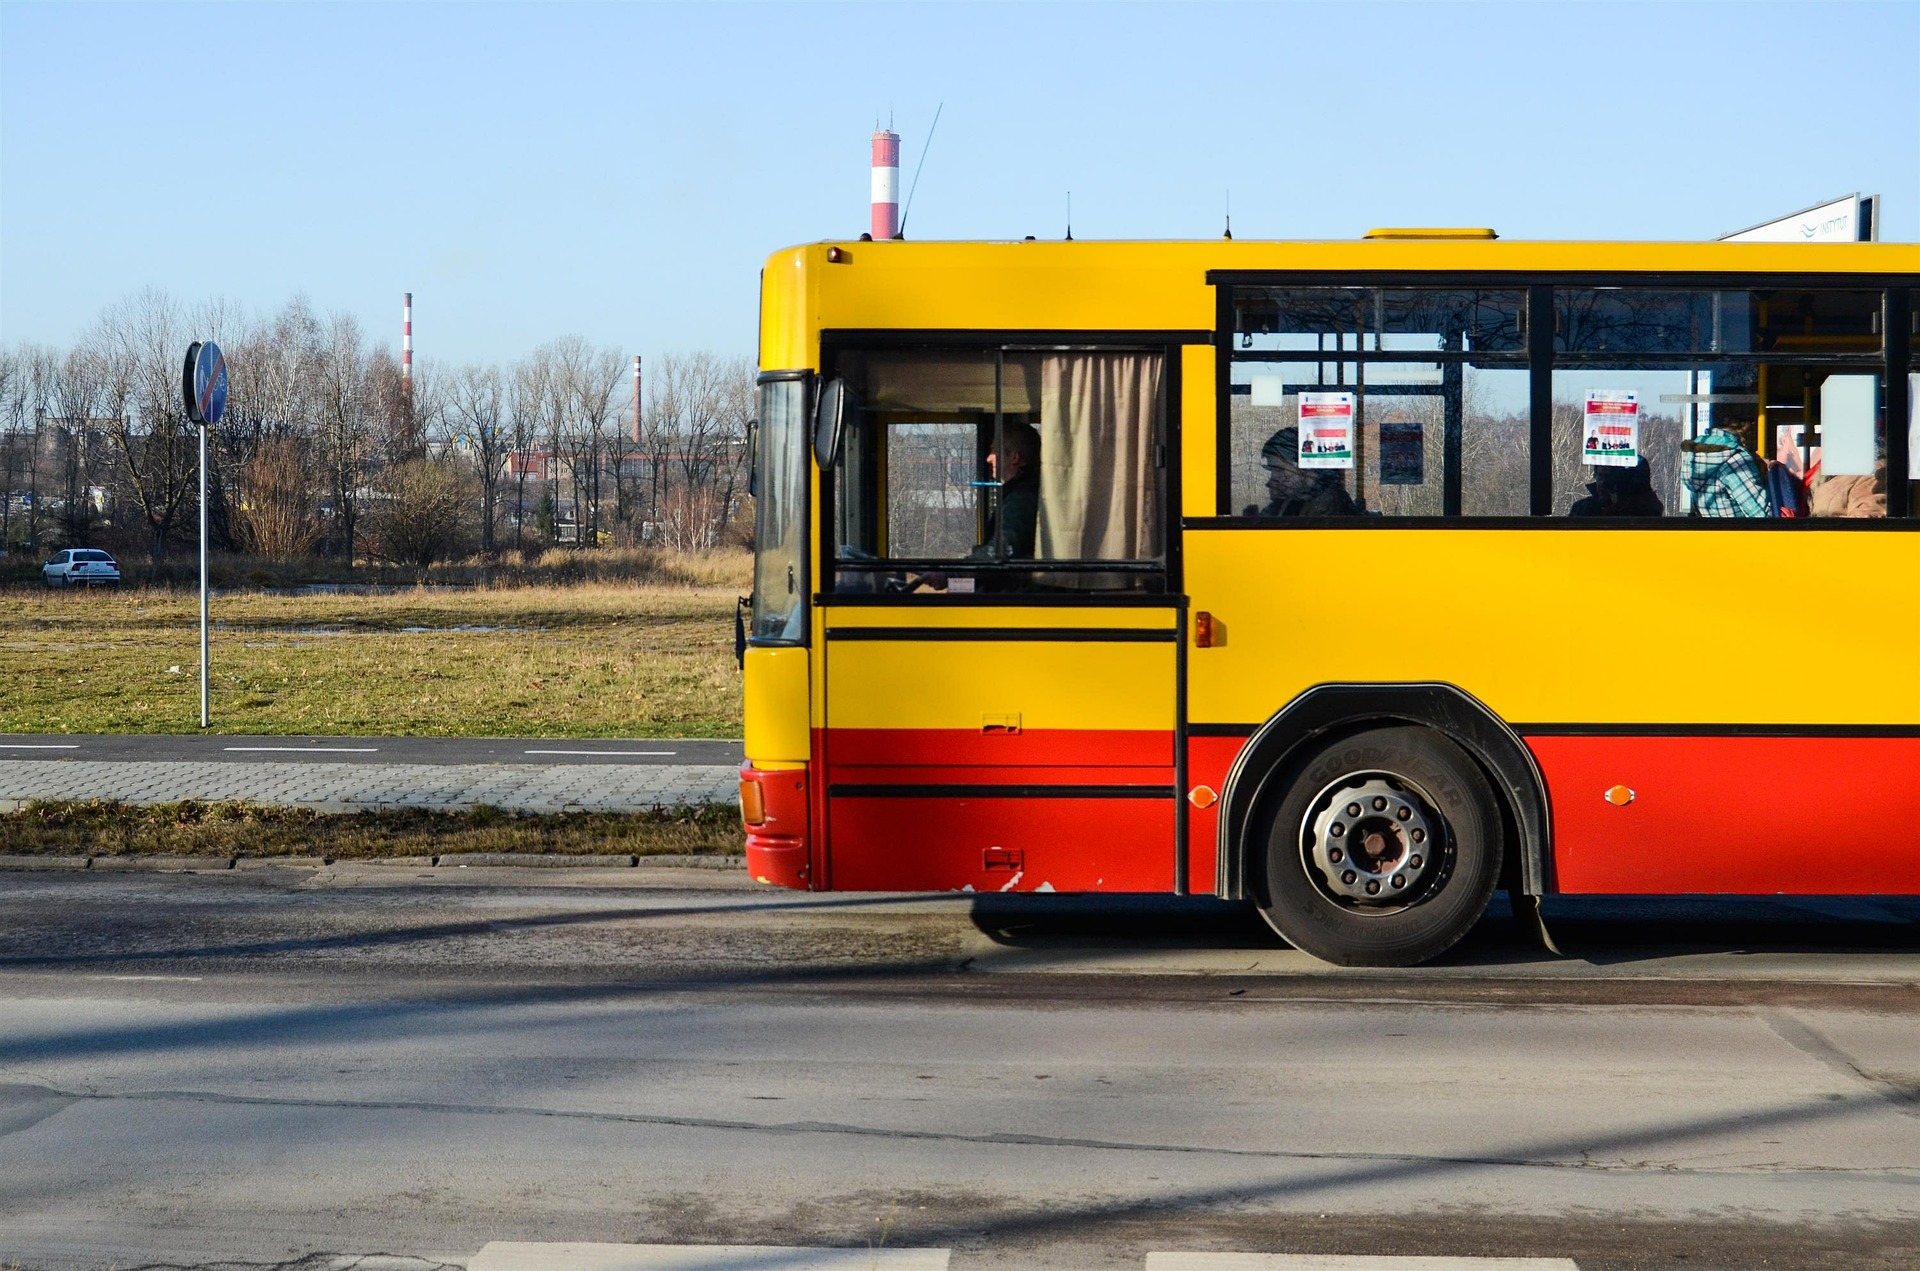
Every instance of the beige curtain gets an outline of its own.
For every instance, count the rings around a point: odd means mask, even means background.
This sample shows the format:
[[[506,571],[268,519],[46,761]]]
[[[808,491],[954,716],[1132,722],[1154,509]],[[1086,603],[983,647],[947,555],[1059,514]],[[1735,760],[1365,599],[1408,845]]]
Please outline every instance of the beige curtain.
[[[1156,423],[1161,387],[1162,358],[1148,353],[1050,355],[1041,359],[1039,431],[1042,439],[1037,556],[1044,560],[1139,560],[1157,556],[1161,540],[1159,470],[1155,463]]]

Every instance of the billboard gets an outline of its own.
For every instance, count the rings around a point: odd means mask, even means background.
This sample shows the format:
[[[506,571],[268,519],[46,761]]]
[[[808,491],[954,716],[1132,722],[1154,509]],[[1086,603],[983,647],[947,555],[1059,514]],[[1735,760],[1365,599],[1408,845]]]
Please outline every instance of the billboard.
[[[1864,196],[1854,193],[1722,237],[1720,241],[1780,243],[1821,242],[1869,242],[1878,240],[1878,196]]]

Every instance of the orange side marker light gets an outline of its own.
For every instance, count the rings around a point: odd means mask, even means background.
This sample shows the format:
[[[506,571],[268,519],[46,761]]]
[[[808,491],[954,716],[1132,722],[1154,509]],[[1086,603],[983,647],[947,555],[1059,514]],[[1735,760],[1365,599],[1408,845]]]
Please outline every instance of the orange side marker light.
[[[739,784],[739,798],[743,822],[748,825],[762,825],[766,819],[763,793],[757,781],[741,780]]]
[[[1188,795],[1189,802],[1195,807],[1201,809],[1209,808],[1216,802],[1218,797],[1216,791],[1205,785],[1200,785],[1193,788]]]
[[[1636,792],[1625,785],[1615,785],[1606,791],[1603,796],[1607,802],[1617,807],[1625,807],[1636,799]]]

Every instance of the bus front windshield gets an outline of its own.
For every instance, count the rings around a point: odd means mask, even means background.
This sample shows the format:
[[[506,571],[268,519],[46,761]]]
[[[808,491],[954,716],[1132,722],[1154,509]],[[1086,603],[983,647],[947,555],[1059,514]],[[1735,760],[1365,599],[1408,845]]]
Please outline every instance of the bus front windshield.
[[[805,551],[808,433],[808,379],[799,375],[761,380],[756,463],[756,545],[751,638],[762,643],[801,643],[804,637]]]

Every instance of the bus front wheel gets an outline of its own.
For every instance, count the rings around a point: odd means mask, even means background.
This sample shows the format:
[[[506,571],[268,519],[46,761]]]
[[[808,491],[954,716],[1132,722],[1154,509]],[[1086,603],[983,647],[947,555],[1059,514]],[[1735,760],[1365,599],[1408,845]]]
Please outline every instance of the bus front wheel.
[[[1502,819],[1492,790],[1471,756],[1446,737],[1423,727],[1371,729],[1327,745],[1297,769],[1264,820],[1266,854],[1262,916],[1292,945],[1325,961],[1348,966],[1411,966],[1434,958],[1458,941],[1484,913],[1500,875],[1503,851]]]

